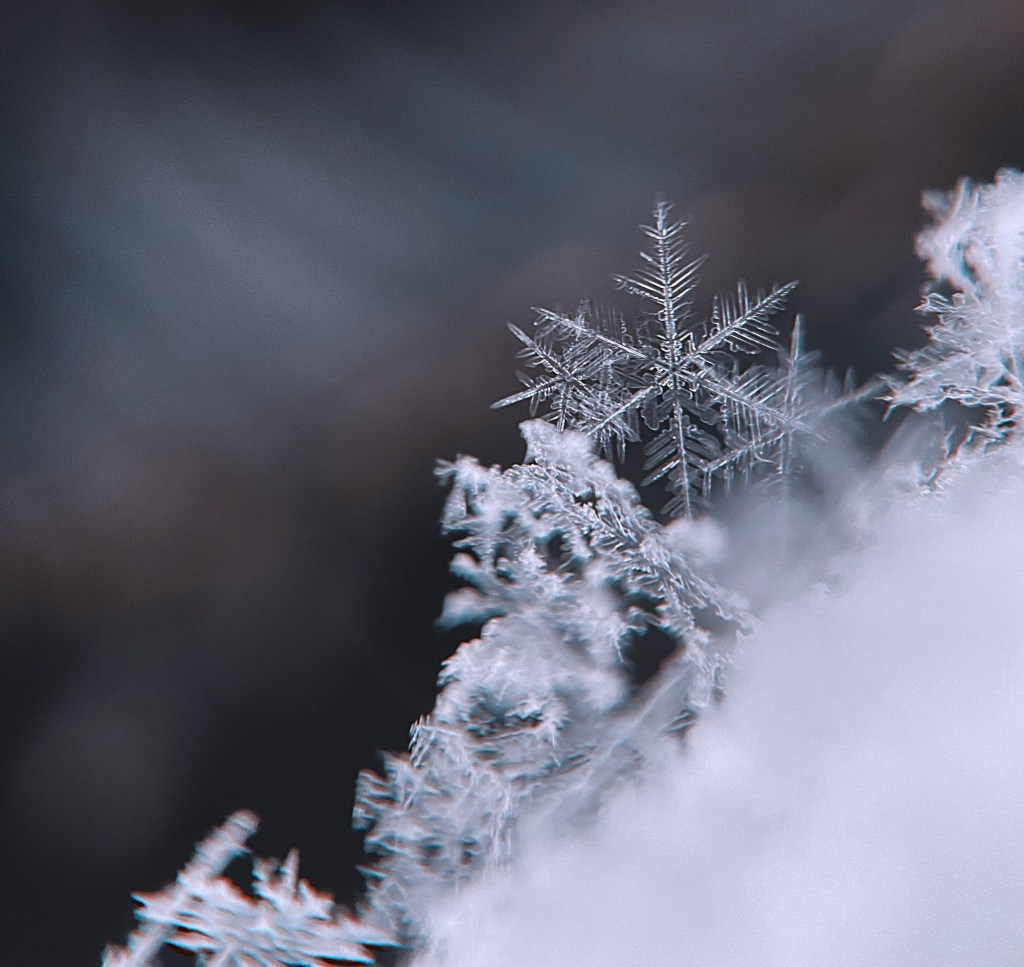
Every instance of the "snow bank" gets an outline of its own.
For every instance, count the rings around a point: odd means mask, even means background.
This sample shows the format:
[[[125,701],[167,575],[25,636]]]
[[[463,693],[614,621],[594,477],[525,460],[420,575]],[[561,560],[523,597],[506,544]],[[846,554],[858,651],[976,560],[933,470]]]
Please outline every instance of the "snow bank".
[[[981,460],[939,495],[909,499],[878,520],[873,538],[841,567],[841,586],[817,589],[770,612],[738,656],[726,703],[694,728],[685,752],[666,752],[668,764],[636,788],[623,791],[592,828],[568,842],[534,829],[518,864],[464,890],[437,918],[438,948],[414,961],[418,967],[563,967],[643,964],[647,967],[850,967],[1020,964],[1024,955],[1020,908],[1024,885],[1024,478],[1020,454],[1007,451]]]

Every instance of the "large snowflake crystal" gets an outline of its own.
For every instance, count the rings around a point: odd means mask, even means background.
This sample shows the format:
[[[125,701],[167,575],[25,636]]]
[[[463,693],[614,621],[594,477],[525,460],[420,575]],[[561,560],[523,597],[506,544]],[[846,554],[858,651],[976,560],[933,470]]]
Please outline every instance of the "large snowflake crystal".
[[[527,388],[493,404],[497,407],[528,400],[534,412],[541,401],[551,404],[549,419],[559,427],[586,431],[605,450],[622,452],[626,443],[639,439],[639,419],[655,434],[646,444],[645,485],[664,479],[672,497],[664,510],[674,516],[691,516],[717,474],[748,473],[778,434],[809,430],[809,426],[781,405],[778,380],[761,366],[740,367],[738,358],[776,349],[777,331],[769,319],[782,309],[795,282],[752,297],[741,282],[734,299],[715,298],[710,319],[694,313],[692,298],[703,259],[689,260],[680,222],[670,222],[670,205],[661,202],[654,210],[654,224],[643,229],[651,241],[651,250],[640,254],[646,264],[635,275],[616,277],[618,286],[654,305],[631,333],[619,317],[601,318],[586,303],[574,316],[541,310],[533,337],[512,326],[513,333],[525,345],[520,355],[539,375],[520,375]]]

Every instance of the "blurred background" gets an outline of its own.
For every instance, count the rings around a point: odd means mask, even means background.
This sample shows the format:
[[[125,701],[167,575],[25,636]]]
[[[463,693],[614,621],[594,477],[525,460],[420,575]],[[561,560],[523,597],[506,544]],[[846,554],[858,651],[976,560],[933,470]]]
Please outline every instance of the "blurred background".
[[[402,749],[410,722],[430,709],[439,663],[458,642],[432,628],[449,581],[433,462],[464,452],[505,464],[522,456],[515,424],[527,413],[487,408],[517,387],[510,321],[528,327],[534,306],[573,308],[584,295],[619,303],[609,275],[634,268],[643,223],[656,196],[675,199],[697,254],[708,251],[703,300],[745,278],[754,288],[800,278],[791,306],[806,316],[808,340],[835,368],[888,369],[891,348],[918,344],[920,267],[912,251],[921,191],[1024,163],[1024,8],[1018,0],[776,0],[467,2],[7,2],[0,34],[0,449],[0,813],[7,894],[0,917],[5,961],[89,965],[133,924],[129,891],[159,889],[190,856],[192,843],[234,808],[252,807],[264,818],[254,846],[271,856],[299,846],[306,876],[350,903],[358,894],[359,838],[348,829],[355,777],[380,748]]]

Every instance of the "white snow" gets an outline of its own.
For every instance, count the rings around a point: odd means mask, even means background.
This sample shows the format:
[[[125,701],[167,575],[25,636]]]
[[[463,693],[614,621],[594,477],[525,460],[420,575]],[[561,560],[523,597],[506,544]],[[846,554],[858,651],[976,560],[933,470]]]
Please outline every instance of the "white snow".
[[[1024,469],[1018,448],[983,458],[936,496],[909,497],[878,521],[868,544],[844,563],[840,582],[779,606],[746,643],[733,671],[727,701],[692,729],[687,751],[668,753],[669,767],[619,795],[592,829],[559,843],[535,829],[515,867],[466,888],[455,902],[437,912],[438,948],[417,958],[415,967],[586,967],[642,964],[646,967],[935,967],[1024,963],[1024,623]]]

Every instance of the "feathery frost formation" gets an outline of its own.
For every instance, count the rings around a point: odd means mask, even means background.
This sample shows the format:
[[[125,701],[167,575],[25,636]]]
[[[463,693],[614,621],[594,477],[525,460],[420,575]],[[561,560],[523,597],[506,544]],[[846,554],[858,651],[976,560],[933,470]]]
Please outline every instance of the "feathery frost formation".
[[[527,803],[584,788],[596,795],[611,776],[637,758],[637,743],[627,743],[608,761],[609,726],[619,729],[629,691],[629,643],[651,626],[670,636],[681,650],[677,671],[688,701],[706,703],[716,663],[696,629],[695,610],[705,610],[736,623],[742,620],[741,603],[701,576],[680,540],[658,526],[629,483],[618,478],[609,464],[596,458],[586,437],[534,420],[521,426],[527,445],[526,463],[501,471],[464,456],[439,472],[452,485],[442,521],[458,549],[452,568],[468,586],[448,597],[443,618],[451,624],[484,623],[479,637],[463,644],[444,665],[435,709],[414,727],[410,754],[386,757],[384,778],[365,771],[359,779],[355,817],[369,848],[383,856],[370,878],[366,915],[401,937],[418,936],[430,900],[480,867],[509,857],[516,821]]]
[[[546,419],[524,422],[525,462],[503,470],[464,456],[438,470],[450,490],[442,522],[456,549],[451,570],[464,585],[446,599],[442,621],[474,634],[443,664],[435,708],[413,726],[409,751],[384,756],[381,776],[367,770],[359,776],[353,821],[377,856],[357,918],[336,910],[331,899],[298,880],[294,853],[281,867],[255,860],[253,897],[246,895],[221,875],[256,827],[251,813],[237,813],[197,847],[196,857],[162,893],[138,895],[140,926],[124,948],[107,948],[105,967],[153,967],[165,946],[193,953],[205,967],[304,967],[373,962],[372,950],[399,944],[415,949],[431,941],[431,915],[457,885],[512,857],[523,822],[542,815],[548,827],[569,832],[599,807],[605,795],[660,752],[668,735],[684,734],[702,710],[718,698],[732,640],[754,621],[741,598],[716,577],[713,521],[694,518],[720,480],[725,488],[740,480],[766,487],[769,500],[815,478],[814,454],[834,431],[830,419],[879,394],[880,379],[859,388],[822,374],[815,354],[805,352],[799,316],[784,347],[772,322],[793,285],[750,297],[741,284],[735,300],[716,299],[708,320],[692,312],[692,295],[701,260],[687,260],[680,230],[663,203],[656,207],[644,269],[618,283],[655,307],[633,325],[584,303],[574,316],[541,310],[534,336],[512,327],[535,374],[522,377],[526,389],[495,404],[547,404]],[[992,187],[961,186],[949,198],[928,200],[937,222],[918,239],[932,279],[922,310],[936,316],[925,348],[899,356],[901,376],[888,379],[890,405],[932,409],[949,400],[986,410],[983,439],[1002,442],[1012,437],[1021,403],[1020,363],[1024,333],[1024,176],[1004,171]],[[635,487],[594,451],[618,458],[636,440],[645,443],[647,483],[665,479],[671,495],[664,524],[643,505]],[[637,688],[631,675],[631,654],[646,635],[662,636],[675,649],[651,682]]]
[[[306,881],[298,879],[298,853],[293,850],[283,864],[253,858],[254,899],[248,896],[221,874],[234,857],[248,852],[245,842],[257,829],[257,819],[251,812],[239,811],[197,845],[194,858],[178,875],[175,882],[159,893],[134,895],[140,906],[137,915],[141,925],[129,938],[127,948],[108,947],[103,956],[103,967],[148,967],[164,945],[199,956],[199,962],[213,967],[328,967],[339,962],[373,964],[370,948],[395,946],[389,937],[337,910],[331,897],[313,890]]]
[[[918,236],[918,254],[925,260],[932,282],[926,287],[920,311],[936,318],[927,328],[928,342],[922,349],[896,354],[903,379],[893,382],[892,404],[927,411],[949,400],[982,410],[982,423],[971,433],[970,442],[983,443],[1002,440],[1017,433],[1024,391],[1024,174],[1004,169],[991,185],[975,185],[964,178],[952,193],[927,193],[924,203],[936,222]]]

